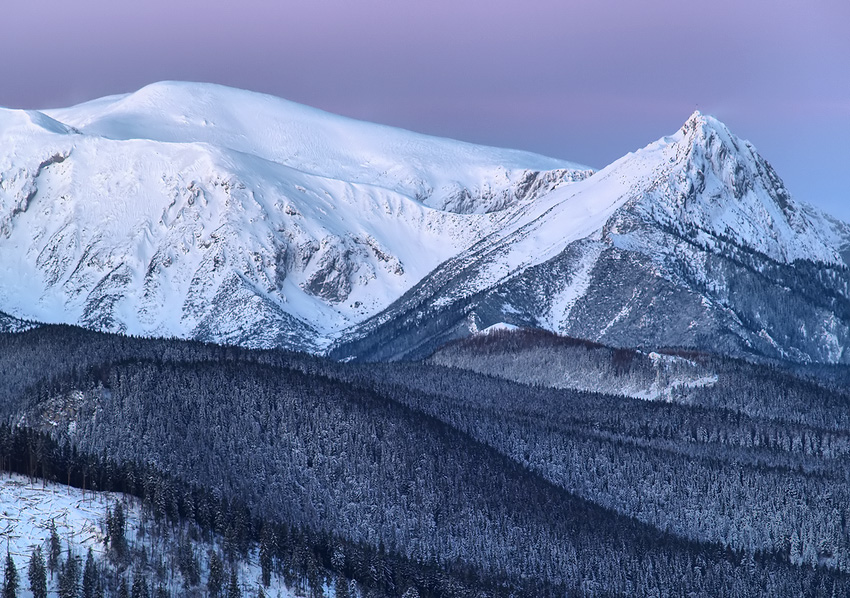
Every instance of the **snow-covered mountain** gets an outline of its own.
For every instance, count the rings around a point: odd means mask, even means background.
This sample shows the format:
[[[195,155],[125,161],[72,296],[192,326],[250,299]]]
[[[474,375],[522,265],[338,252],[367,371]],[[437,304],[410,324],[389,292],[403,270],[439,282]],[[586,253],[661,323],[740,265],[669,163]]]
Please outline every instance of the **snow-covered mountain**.
[[[793,200],[772,168],[749,143],[738,139],[719,121],[695,112],[681,130],[619,160],[580,183],[551,192],[520,212],[508,225],[440,266],[393,306],[346,337],[333,353],[338,357],[356,356],[383,359],[426,355],[446,341],[500,322],[539,328],[617,346],[649,348],[684,347],[735,355],[805,362],[846,363],[850,327],[850,277],[845,259],[850,242],[850,227],[813,208]]]
[[[204,338],[256,346],[280,345],[317,351],[341,331],[384,309],[437,265],[499,227],[506,209],[526,204],[542,194],[588,176],[587,168],[522,152],[481,147],[345,119],[268,96],[211,85],[160,82],[131,95],[106,98],[72,108],[45,112],[0,111],[0,310],[40,321],[77,323],[96,328],[137,334]]]
[[[391,358],[426,353],[445,340],[502,321],[628,346],[689,346],[804,361],[842,362],[850,334],[846,253],[849,227],[792,199],[771,167],[753,149],[712,118],[695,113],[681,130],[594,173],[586,167],[522,152],[482,147],[346,119],[272,97],[211,85],[161,82],[133,93],[48,112],[0,110],[0,311],[23,320],[78,323],[88,327],[145,335],[189,337],[261,347],[280,346],[350,357]]]

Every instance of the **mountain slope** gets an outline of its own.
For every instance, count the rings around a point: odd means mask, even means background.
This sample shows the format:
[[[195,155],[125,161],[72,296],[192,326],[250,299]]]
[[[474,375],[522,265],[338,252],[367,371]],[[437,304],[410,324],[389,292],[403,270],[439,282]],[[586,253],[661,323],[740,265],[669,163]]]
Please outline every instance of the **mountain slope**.
[[[391,308],[367,322],[338,347],[336,356],[358,355],[378,360],[425,356],[446,341],[499,322],[544,329],[617,346],[654,348],[686,347],[735,355],[806,362],[845,363],[850,319],[850,278],[844,258],[849,237],[847,226],[806,205],[793,201],[771,167],[752,148],[715,119],[695,113],[678,133],[628,155],[576,185],[545,197],[536,206],[559,193],[571,195],[561,206],[566,216],[587,216],[587,210],[572,208],[587,203],[612,206],[602,222],[593,222],[583,237],[560,233],[569,228],[551,214],[501,235],[498,243],[479,244],[438,268]],[[523,250],[528,260],[491,277],[493,270],[510,263],[509,254]],[[464,289],[452,296],[445,289]]]
[[[425,356],[445,341],[502,321],[620,346],[652,348],[672,346],[796,362],[843,363],[850,336],[850,279],[844,257],[850,248],[850,227],[791,198],[777,174],[755,149],[713,118],[696,113],[676,132],[594,173],[584,167],[522,152],[485,148],[346,119],[264,95],[204,84],[158,83],[133,93],[48,112],[0,110],[0,310],[23,320],[76,323],[96,329],[152,336],[173,336],[261,347],[285,347],[347,358],[390,359]]]
[[[285,346],[317,351],[337,333],[384,308],[438,264],[496,228],[502,216],[496,209],[526,203],[544,192],[589,174],[575,165],[520,152],[484,148],[353,121],[265,96],[210,85],[161,83],[135,93],[51,112],[0,111],[3,148],[0,152],[0,244],[1,306],[13,314],[47,322],[76,322],[93,328],[148,335],[192,337],[257,346]]]

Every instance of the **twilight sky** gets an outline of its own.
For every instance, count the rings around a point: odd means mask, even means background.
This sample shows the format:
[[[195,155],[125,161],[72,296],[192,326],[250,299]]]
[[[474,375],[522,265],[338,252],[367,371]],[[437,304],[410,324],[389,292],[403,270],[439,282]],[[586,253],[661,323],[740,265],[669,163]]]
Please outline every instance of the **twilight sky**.
[[[0,39],[0,106],[38,108],[65,106],[104,95],[132,91],[157,80],[171,79],[215,82],[269,93],[345,115],[468,141],[530,150],[599,167],[678,128],[695,108],[720,118],[739,136],[750,140],[775,167],[794,195],[850,221],[850,194],[845,175],[850,169],[850,3],[846,0],[716,0],[699,3],[679,0],[628,2],[610,0],[432,1],[350,0],[147,0],[138,3],[107,0],[42,0],[4,5],[4,31]]]

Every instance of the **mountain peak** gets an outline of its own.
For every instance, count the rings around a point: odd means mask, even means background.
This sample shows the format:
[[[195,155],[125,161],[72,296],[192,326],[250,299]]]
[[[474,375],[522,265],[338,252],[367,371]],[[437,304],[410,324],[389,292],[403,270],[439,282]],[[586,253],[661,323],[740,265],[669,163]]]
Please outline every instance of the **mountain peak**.
[[[638,211],[651,221],[677,231],[682,235],[723,239],[766,255],[779,262],[806,260],[827,263],[843,263],[830,234],[823,235],[822,227],[814,223],[814,212],[793,200],[780,177],[750,142],[738,138],[722,121],[695,110],[676,134],[649,146],[640,153],[643,157],[654,161],[654,181],[649,192],[643,195],[637,205]]]
[[[702,143],[709,139],[715,138],[734,147],[737,151],[741,142],[729,129],[723,122],[712,116],[701,113],[699,110],[695,110],[686,121],[680,130],[680,134],[691,142]]]
[[[697,125],[701,123],[705,123],[709,117],[707,117],[699,110],[695,110],[690,116],[682,127],[687,128],[693,128]]]

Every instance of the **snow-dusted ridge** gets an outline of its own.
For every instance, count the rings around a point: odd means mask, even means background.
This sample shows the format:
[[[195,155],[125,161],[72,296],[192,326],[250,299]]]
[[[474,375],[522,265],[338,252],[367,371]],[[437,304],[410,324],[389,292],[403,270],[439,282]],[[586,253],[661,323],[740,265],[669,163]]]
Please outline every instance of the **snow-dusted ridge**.
[[[753,145],[734,136],[724,124],[712,117],[695,112],[675,135],[657,142],[657,146],[670,167],[659,169],[657,181],[642,200],[641,211],[658,222],[683,230],[689,228],[702,230],[706,234],[724,237],[762,253],[777,261],[809,260],[833,264],[843,263],[833,236],[819,221],[823,216],[811,207],[795,202],[775,171],[757,152]]]
[[[495,192],[526,172],[569,171],[585,172],[588,167],[521,151],[500,149],[433,137],[386,126],[350,119],[267,95],[208,84],[173,82],[162,82],[150,85],[134,93],[100,99],[70,108],[46,111],[51,117],[88,135],[114,140],[144,139],[170,143],[201,143],[254,156],[310,174],[348,182],[378,186],[407,196],[421,199],[433,207],[443,208],[448,196],[470,189],[469,183],[483,184],[481,192]],[[476,204],[471,208],[480,209],[486,206]]]
[[[384,308],[437,265],[499,227],[500,213],[590,174],[584,167],[527,153],[476,146],[346,119],[268,96],[211,85],[160,82],[130,95],[112,97],[48,113],[0,110],[3,146],[0,152],[0,273],[7,282],[0,290],[0,304],[12,314],[50,322],[70,322],[136,334],[200,337],[258,346],[283,345],[317,350],[337,333]]]
[[[25,320],[78,323],[88,327],[145,335],[188,337],[260,347],[279,346],[321,352],[384,325],[417,293],[432,306],[448,306],[521,279],[581,246],[580,257],[537,292],[537,307],[505,304],[530,324],[579,335],[575,325],[611,248],[651,257],[660,276],[678,286],[712,285],[710,272],[697,264],[710,253],[753,252],[781,265],[806,260],[842,269],[850,237],[847,226],[813,208],[794,202],[773,170],[752,148],[714,119],[695,113],[680,131],[595,172],[579,165],[523,152],[476,146],[340,117],[273,97],[209,84],[166,82],[150,85],[137,92],[44,112],[0,110],[0,311]],[[679,258],[663,235],[671,234],[700,249],[695,272],[669,266]],[[610,321],[584,336],[615,334],[635,306],[621,304]]]

